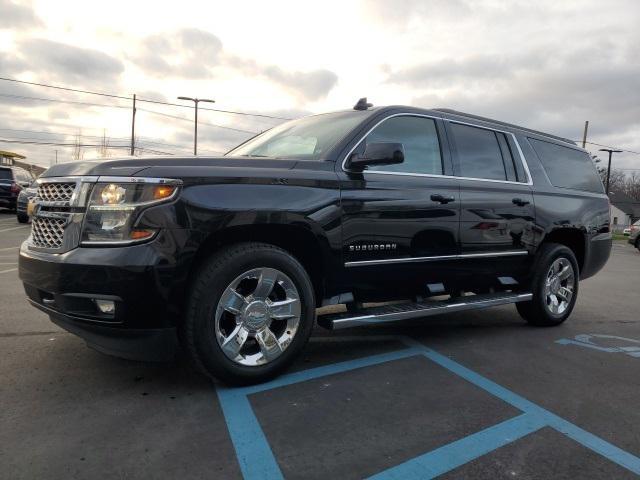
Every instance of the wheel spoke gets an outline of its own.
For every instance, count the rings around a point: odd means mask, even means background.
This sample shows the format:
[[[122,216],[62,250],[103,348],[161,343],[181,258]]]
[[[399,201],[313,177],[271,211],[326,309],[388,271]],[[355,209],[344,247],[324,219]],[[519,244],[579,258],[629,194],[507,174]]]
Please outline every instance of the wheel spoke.
[[[300,300],[292,298],[281,301],[273,302],[269,304],[270,311],[270,315],[273,320],[284,320],[297,317],[300,315]]]
[[[241,311],[243,307],[246,303],[246,299],[234,289],[228,288],[224,293],[220,301],[220,305],[224,308],[223,309],[233,314],[238,315]]]
[[[569,278],[573,273],[573,271],[570,265],[565,265],[564,268],[563,268],[559,271],[558,276],[561,280],[565,280]]]
[[[282,349],[277,339],[272,331],[268,328],[264,328],[264,329],[256,333],[255,338],[259,345],[261,351],[267,363],[282,353]]]
[[[223,342],[221,346],[224,351],[232,358],[237,357],[242,347],[245,343],[248,337],[248,332],[243,325],[238,325],[233,331]]]
[[[278,271],[274,269],[270,268],[262,268],[261,271],[257,286],[255,290],[252,294],[254,298],[259,299],[265,299],[269,296],[273,289],[277,280],[278,276]]]
[[[555,294],[551,294],[553,295],[550,295],[551,305],[550,304],[551,310],[555,313],[557,313],[559,308],[559,302],[557,297]]]
[[[556,293],[556,295],[568,303],[570,299],[572,294],[573,293],[571,289],[567,287],[560,287]]]

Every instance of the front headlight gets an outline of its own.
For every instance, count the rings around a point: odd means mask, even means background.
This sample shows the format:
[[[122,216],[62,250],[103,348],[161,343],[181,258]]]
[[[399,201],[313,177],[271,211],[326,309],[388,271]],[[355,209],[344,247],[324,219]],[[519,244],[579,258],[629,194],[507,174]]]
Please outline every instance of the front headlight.
[[[163,180],[152,182],[99,182],[94,185],[88,205],[83,227],[81,243],[86,245],[99,244],[123,244],[134,243],[151,239],[157,233],[155,229],[136,228],[135,224],[141,210],[160,203],[172,200],[177,194],[180,182],[176,180]]]

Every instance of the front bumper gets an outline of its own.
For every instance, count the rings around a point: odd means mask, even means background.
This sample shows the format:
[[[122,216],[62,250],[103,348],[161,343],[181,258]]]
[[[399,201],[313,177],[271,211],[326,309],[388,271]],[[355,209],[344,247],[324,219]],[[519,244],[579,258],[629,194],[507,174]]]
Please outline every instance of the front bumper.
[[[87,323],[84,319],[61,313],[29,299],[31,304],[48,314],[52,322],[71,333],[85,340],[89,347],[106,354],[130,360],[149,361],[169,361],[174,358],[178,349],[176,328],[141,329],[132,329],[114,328],[107,326]]]
[[[76,248],[62,254],[55,254],[30,251],[26,242],[21,247],[19,262],[19,274],[31,304],[48,314],[53,322],[84,339],[89,346],[106,353],[135,360],[170,360],[177,350],[176,326],[179,325],[186,273],[177,262],[176,255],[180,236],[178,231],[161,231],[155,240],[146,244],[116,248]],[[94,299],[114,301],[116,312],[112,315],[102,314],[97,308]]]

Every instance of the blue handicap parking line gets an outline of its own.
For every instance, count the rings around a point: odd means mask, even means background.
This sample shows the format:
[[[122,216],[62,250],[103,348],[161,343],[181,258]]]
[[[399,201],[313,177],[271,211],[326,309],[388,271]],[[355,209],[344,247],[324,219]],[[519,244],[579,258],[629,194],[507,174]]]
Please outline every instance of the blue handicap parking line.
[[[380,336],[376,337],[337,337],[325,339],[329,341],[378,340],[395,340],[403,343],[407,347],[400,350],[332,364],[287,374],[263,384],[239,388],[218,387],[216,390],[243,476],[246,480],[263,479],[282,479],[283,475],[249,401],[249,395],[310,380],[418,355],[422,355],[446,369],[520,410],[523,414],[438,448],[373,476],[377,480],[418,478],[423,479],[436,477],[545,427],[550,427],[615,463],[635,473],[640,475],[640,458],[633,455],[590,433],[435,351],[410,338],[401,336]]]
[[[370,479],[383,480],[402,480],[416,478],[434,478],[505,445],[513,442],[546,426],[543,420],[534,415],[523,414],[458,440],[375,475]]]

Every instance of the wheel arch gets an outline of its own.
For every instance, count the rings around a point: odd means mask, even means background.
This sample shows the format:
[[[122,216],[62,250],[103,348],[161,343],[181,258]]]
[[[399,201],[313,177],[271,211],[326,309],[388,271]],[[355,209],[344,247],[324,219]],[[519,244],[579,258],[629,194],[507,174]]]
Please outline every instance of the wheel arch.
[[[558,228],[547,233],[543,239],[542,243],[555,243],[563,245],[572,250],[576,258],[580,272],[584,269],[586,257],[587,239],[585,232],[577,228]]]
[[[200,244],[191,261],[188,284],[190,284],[199,267],[205,259],[226,246],[247,242],[259,242],[274,245],[288,252],[300,262],[307,272],[312,282],[317,303],[321,302],[324,293],[328,246],[326,239],[319,235],[306,225],[296,224],[287,224],[267,223],[265,224],[253,224],[232,226],[207,234]]]

